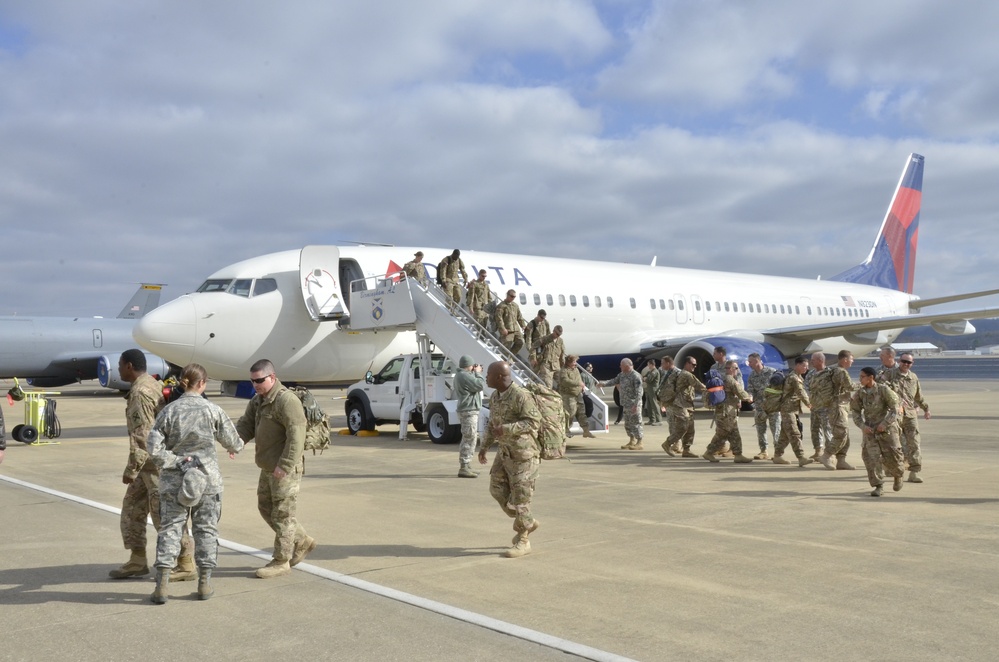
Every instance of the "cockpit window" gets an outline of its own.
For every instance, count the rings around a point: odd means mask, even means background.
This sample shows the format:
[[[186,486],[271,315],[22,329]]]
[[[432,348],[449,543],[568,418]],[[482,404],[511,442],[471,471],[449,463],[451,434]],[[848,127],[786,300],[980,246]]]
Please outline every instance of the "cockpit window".
[[[271,278],[263,278],[261,279],[257,279],[254,284],[253,295],[257,296],[277,290],[277,284],[275,279]]]
[[[232,282],[230,279],[208,279],[198,288],[197,292],[201,293],[210,292],[226,292]]]
[[[229,292],[235,295],[248,298],[250,294],[252,279],[236,279],[233,284]]]

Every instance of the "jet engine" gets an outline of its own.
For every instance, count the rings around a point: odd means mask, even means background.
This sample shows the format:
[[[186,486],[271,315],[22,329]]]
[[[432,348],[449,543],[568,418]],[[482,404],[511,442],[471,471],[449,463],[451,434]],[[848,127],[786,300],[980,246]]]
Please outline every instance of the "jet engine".
[[[129,390],[131,384],[121,379],[118,369],[119,359],[122,354],[118,354],[101,356],[98,362],[98,380],[102,387],[124,391]],[[144,351],[147,363],[147,373],[159,379],[164,378],[170,374],[171,370],[170,364],[162,358]]]

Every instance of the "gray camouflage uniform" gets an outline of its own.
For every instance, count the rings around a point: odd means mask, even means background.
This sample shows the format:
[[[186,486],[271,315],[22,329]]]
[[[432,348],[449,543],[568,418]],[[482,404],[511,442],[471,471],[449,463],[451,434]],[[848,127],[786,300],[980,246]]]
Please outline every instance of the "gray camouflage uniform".
[[[628,372],[621,372],[613,379],[602,383],[608,386],[619,385],[621,402],[624,413],[624,421],[627,434],[637,442],[641,442],[644,435],[642,409],[644,390],[642,379],[638,371],[632,370]]]
[[[160,522],[155,567],[163,569],[173,568],[181,548],[181,538],[189,513],[192,518],[196,565],[200,568],[215,568],[217,563],[218,524],[221,514],[221,502],[223,483],[215,447],[216,441],[232,453],[240,452],[244,445],[230,419],[220,407],[193,391],[184,393],[178,400],[165,407],[158,416],[148,439],[150,459],[161,469],[160,492]],[[209,480],[199,503],[189,509],[176,501],[185,474],[180,463],[187,457],[197,457]],[[188,471],[202,471],[194,466]]]
[[[767,431],[768,423],[775,446],[780,436],[781,418],[780,411],[768,416],[763,409],[764,395],[765,390],[769,384],[770,377],[777,372],[774,368],[765,366],[758,372],[751,370],[747,382],[747,391],[753,396],[754,424],[757,434],[759,448],[762,454],[768,451]]]

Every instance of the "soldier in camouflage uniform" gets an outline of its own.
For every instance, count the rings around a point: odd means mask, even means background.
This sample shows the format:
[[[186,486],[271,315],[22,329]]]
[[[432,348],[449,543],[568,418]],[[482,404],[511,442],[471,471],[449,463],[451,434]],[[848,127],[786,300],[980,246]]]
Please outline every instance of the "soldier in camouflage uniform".
[[[742,401],[753,402],[753,397],[743,389],[741,382],[737,382],[734,377],[738,368],[737,361],[731,360],[725,363],[724,389],[726,397],[723,402],[715,406],[715,433],[706,450],[703,457],[710,462],[720,462],[714,455],[723,448],[727,441],[730,445],[736,463],[750,463],[754,460],[742,454],[742,447],[741,436],[738,425],[738,417]]]
[[[798,417],[802,410],[802,404],[811,408],[809,397],[804,388],[802,377],[808,369],[808,360],[803,357],[798,357],[795,361],[794,369],[785,379],[780,409],[782,419],[780,436],[776,445],[772,463],[784,465],[791,463],[782,457],[785,450],[789,444],[801,468],[815,461],[812,457],[805,457],[801,444],[801,434]]]
[[[767,432],[768,423],[775,445],[780,436],[781,416],[779,412],[769,415],[763,410],[764,392],[769,384],[769,380],[776,371],[774,368],[764,366],[760,355],[754,352],[748,355],[747,360],[751,370],[747,383],[747,389],[753,399],[754,417],[754,424],[757,434],[760,452],[753,459],[769,459]]]
[[[109,572],[110,578],[119,579],[149,575],[146,551],[147,520],[150,516],[157,531],[160,526],[159,470],[149,458],[147,439],[157,414],[164,405],[162,384],[146,372],[147,364],[145,355],[140,349],[129,349],[122,353],[118,365],[119,374],[123,380],[132,383],[126,398],[126,420],[129,437],[129,458],[121,480],[127,487],[120,514],[120,527],[125,548],[131,551],[129,562]],[[172,578],[173,582],[194,579],[193,541],[185,532],[177,570]]]
[[[682,457],[698,457],[690,450],[694,441],[695,428],[693,413],[695,392],[706,392],[705,385],[692,373],[698,364],[692,356],[686,359],[683,370],[678,372],[675,381],[675,395],[668,409],[668,417],[670,428],[670,435],[662,445],[663,449],[672,457],[682,453]]]
[[[189,514],[193,523],[195,558],[199,573],[198,598],[205,601],[215,593],[210,583],[212,572],[217,565],[218,523],[220,517],[223,483],[214,443],[219,443],[229,451],[231,458],[244,446],[227,414],[217,405],[202,397],[207,381],[206,369],[195,363],[184,368],[180,381],[185,393],[159,414],[148,438],[149,457],[161,470],[160,493],[160,523],[156,555],[157,585],[151,600],[159,604],[166,603],[169,571],[174,565],[181,548],[181,538]],[[200,501],[190,506],[180,503],[185,471],[203,471],[208,477]]]
[[[490,418],[479,456],[480,464],[487,464],[487,451],[495,443],[499,448],[490,471],[490,493],[508,516],[514,519],[513,527],[516,533],[511,547],[504,554],[510,558],[520,557],[532,551],[528,536],[541,525],[532,515],[530,505],[540,465],[540,458],[537,437],[541,424],[541,414],[533,397],[529,392],[513,383],[509,363],[495,362],[488,367],[486,384],[495,391],[490,398]]]
[[[674,366],[674,359],[669,356],[661,358],[660,365],[660,380],[659,385],[656,391],[656,399],[668,427],[669,426],[671,416],[669,408],[672,403],[673,397],[666,398],[667,390],[672,389],[675,394],[675,385],[676,375],[680,370]],[[671,379],[673,385],[668,385]]]
[[[258,568],[255,573],[258,578],[271,578],[290,573],[290,568],[301,562],[316,546],[316,541],[308,535],[296,518],[297,502],[304,466],[304,450],[307,422],[301,400],[277,379],[272,361],[264,359],[255,362],[250,368],[250,379],[256,394],[249,402],[244,413],[235,426],[242,440],[255,440],[255,463],[260,469],[257,492],[259,514],[275,533],[273,559],[264,567]]]
[[[846,456],[850,446],[849,434],[847,426],[848,410],[854,389],[848,370],[853,363],[853,354],[848,350],[842,350],[838,355],[838,365],[830,368],[832,387],[832,403],[829,408],[829,420],[831,432],[831,438],[822,454],[816,459],[830,470],[851,470],[855,467],[847,462]],[[831,459],[834,455],[837,461],[834,465]]]
[[[643,450],[643,426],[642,422],[643,386],[642,378],[634,369],[632,359],[625,358],[620,363],[621,372],[614,379],[607,381],[598,381],[598,386],[613,385],[619,385],[621,403],[624,414],[624,420],[626,431],[629,437],[629,442],[620,448],[628,450]]]
[[[854,423],[863,430],[862,456],[867,472],[870,484],[874,489],[870,496],[879,497],[883,494],[882,471],[893,477],[893,491],[902,490],[903,464],[903,454],[898,437],[898,397],[889,386],[877,383],[875,370],[870,367],[864,367],[860,374],[861,389],[852,396],[850,407]]]
[[[713,357],[716,361],[709,370],[715,370],[722,376],[727,375],[725,367],[727,360],[727,349],[723,346],[716,346],[713,351]],[[745,384],[741,370],[737,363],[737,369],[734,378],[742,384]]]
[[[566,356],[564,342],[561,337],[564,329],[558,324],[550,334],[543,339],[540,344],[540,353],[538,363],[538,375],[548,387],[552,388],[554,374],[564,366]]]
[[[921,468],[920,435],[918,425],[918,415],[917,408],[922,409],[926,420],[930,419],[929,406],[922,397],[919,379],[911,369],[914,359],[911,353],[906,352],[900,355],[898,368],[892,379],[888,384],[897,395],[900,401],[902,413],[900,424],[901,439],[904,455],[909,471],[908,482],[922,483],[923,479],[919,475]]]
[[[406,263],[403,267],[403,273],[408,277],[416,280],[426,288],[428,284],[428,279],[426,274],[425,267],[422,263],[422,259],[424,255],[422,251],[419,251],[414,254],[414,259]]]
[[[658,402],[657,394],[661,379],[661,374],[656,365],[655,359],[649,359],[641,374],[643,380],[644,400],[645,412],[649,419],[649,426],[662,426],[661,408]]]
[[[826,358],[823,352],[818,351],[813,353],[810,358],[811,367],[804,377],[804,384],[812,403],[812,408],[810,416],[810,432],[813,449],[812,459],[818,460],[831,437],[831,430],[829,422],[829,411],[833,403],[832,384],[831,380],[832,372],[826,369]]]
[[[525,340],[525,344],[528,354],[532,361],[537,360],[542,340],[551,333],[550,325],[546,318],[548,313],[543,309],[539,309],[535,318],[528,322],[524,330]]]
[[[561,395],[567,418],[566,434],[571,423],[574,418],[582,429],[584,438],[596,438],[589,430],[589,423],[585,412],[584,395],[584,381],[580,371],[577,366],[578,356],[570,355],[565,358],[564,366],[555,374],[554,381],[555,390]]]
[[[460,304],[462,289],[459,278],[467,283],[468,279],[464,264],[460,257],[460,250],[455,248],[451,255],[445,257],[438,265],[437,281],[441,286],[443,290],[450,298],[454,305]]]
[[[488,315],[487,306],[490,302],[492,297],[486,278],[487,273],[485,269],[481,269],[478,273],[478,278],[468,284],[468,288],[466,296],[466,305],[470,312],[478,323],[484,327],[488,327]]]
[[[877,383],[889,383],[893,381],[899,372],[899,366],[895,359],[896,353],[895,349],[889,345],[881,349],[879,353],[879,358],[881,362],[881,366],[877,369],[876,379]]]
[[[518,354],[524,345],[523,329],[527,325],[521,314],[519,306],[515,301],[516,293],[513,289],[507,291],[505,299],[496,307],[495,318],[498,337],[502,344],[514,354]]]
[[[457,411],[461,426],[462,437],[459,449],[459,467],[458,478],[474,478],[479,475],[470,466],[478,441],[478,425],[480,412],[482,405],[482,393],[485,383],[481,367],[468,355],[462,355],[459,360],[459,369],[455,376],[453,389],[457,402]]]

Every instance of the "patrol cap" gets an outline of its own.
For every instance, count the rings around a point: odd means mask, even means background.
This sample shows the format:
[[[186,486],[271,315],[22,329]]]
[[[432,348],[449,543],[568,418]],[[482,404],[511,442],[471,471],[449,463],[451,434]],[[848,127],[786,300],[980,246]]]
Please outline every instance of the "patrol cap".
[[[421,257],[421,259],[424,255],[425,254],[421,251],[417,251],[414,255],[416,257]]]
[[[208,482],[208,478],[206,473],[198,468],[192,467],[184,473],[181,485],[177,495],[177,500],[183,507],[192,507],[198,504],[202,498]]]

